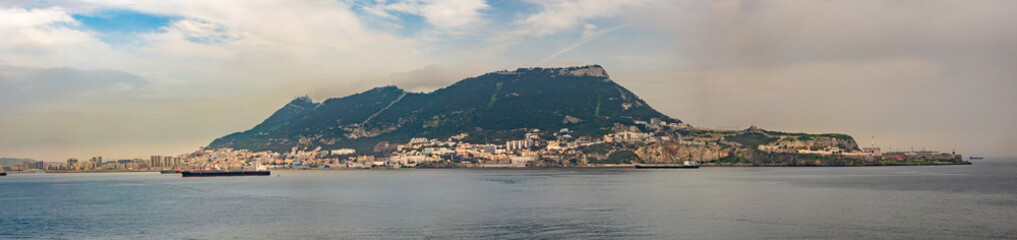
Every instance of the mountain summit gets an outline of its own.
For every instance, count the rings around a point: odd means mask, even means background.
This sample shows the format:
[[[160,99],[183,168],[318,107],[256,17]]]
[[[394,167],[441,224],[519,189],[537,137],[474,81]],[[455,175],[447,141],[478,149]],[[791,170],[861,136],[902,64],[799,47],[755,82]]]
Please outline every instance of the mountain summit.
[[[611,80],[606,71],[599,64],[578,67],[556,68],[521,68],[514,71],[503,70],[465,79],[449,86],[429,93],[408,92],[393,86],[381,87],[341,98],[331,98],[317,104],[306,96],[292,100],[261,123],[249,130],[228,135],[213,141],[208,147],[281,151],[288,151],[294,147],[302,149],[327,148],[355,148],[359,151],[366,150],[380,142],[404,143],[415,137],[444,138],[465,133],[476,143],[493,142],[522,138],[524,132],[536,129],[551,131],[568,128],[573,136],[599,136],[609,132],[615,124],[633,125],[634,121],[648,121],[654,117],[669,124],[682,122],[657,112],[634,94]]]

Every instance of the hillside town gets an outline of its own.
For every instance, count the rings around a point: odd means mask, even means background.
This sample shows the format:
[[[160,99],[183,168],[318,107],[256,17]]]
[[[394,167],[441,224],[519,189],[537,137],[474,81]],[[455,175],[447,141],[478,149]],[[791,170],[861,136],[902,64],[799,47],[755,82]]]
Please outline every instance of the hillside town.
[[[959,154],[924,150],[883,152],[877,147],[859,147],[850,136],[838,134],[791,134],[767,131],[753,126],[742,131],[700,129],[684,123],[668,123],[655,118],[648,121],[637,121],[632,126],[617,124],[610,133],[596,138],[585,136],[575,137],[570,129],[565,128],[549,131],[538,129],[522,129],[518,138],[492,143],[476,143],[465,141],[470,135],[466,132],[445,139],[413,138],[404,143],[379,142],[368,153],[349,148],[328,149],[319,147],[308,150],[293,148],[290,152],[251,151],[243,149],[219,148],[202,148],[190,153],[173,156],[154,155],[147,158],[105,160],[100,155],[83,160],[72,158],[60,163],[27,162],[23,164],[3,167],[5,171],[39,171],[62,172],[103,171],[149,171],[178,169],[209,169],[236,170],[261,166],[277,169],[334,169],[475,167],[513,168],[532,167],[626,167],[638,164],[662,164],[688,162],[698,165],[711,166],[831,165],[823,162],[838,162],[833,165],[877,165],[964,164]],[[795,162],[767,162],[769,158],[779,159],[792,155]]]

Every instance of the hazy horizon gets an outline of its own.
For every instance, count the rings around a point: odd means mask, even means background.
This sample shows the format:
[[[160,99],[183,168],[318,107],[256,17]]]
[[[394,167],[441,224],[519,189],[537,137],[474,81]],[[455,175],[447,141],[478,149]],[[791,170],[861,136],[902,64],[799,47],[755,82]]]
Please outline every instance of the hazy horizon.
[[[1017,22],[1017,1],[600,1],[590,0],[556,1],[530,0],[511,2],[475,0],[447,1],[210,1],[188,0],[158,1],[44,1],[16,0],[0,2],[0,83],[0,151],[0,157],[29,158],[53,162],[97,156],[116,159],[188,153],[226,134],[250,129],[293,98],[308,95],[317,102],[391,84],[410,91],[428,92],[467,77],[504,69],[600,64],[620,84],[666,115],[705,128],[746,128],[751,125],[785,132],[842,133],[852,135],[861,146],[875,145],[885,149],[925,149],[988,157],[1017,156],[1017,72],[1017,33],[1007,23]]]

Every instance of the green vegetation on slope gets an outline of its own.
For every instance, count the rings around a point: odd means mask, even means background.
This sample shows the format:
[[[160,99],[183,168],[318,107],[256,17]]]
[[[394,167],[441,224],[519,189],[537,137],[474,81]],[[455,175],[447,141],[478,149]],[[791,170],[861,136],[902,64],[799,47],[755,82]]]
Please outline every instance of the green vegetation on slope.
[[[497,96],[503,85],[504,84],[500,82],[498,83],[497,83],[496,87],[490,98],[490,100],[487,106],[489,108],[493,107],[495,102],[497,101]]]
[[[610,153],[612,154],[606,157],[608,158],[601,163],[605,164],[629,164],[636,163],[640,162],[639,156],[635,152],[629,151],[618,151],[618,152]]]
[[[725,137],[725,140],[742,144],[744,147],[748,147],[754,149],[759,145],[763,145],[777,140],[776,138],[772,138],[760,133],[750,132],[731,136]]]

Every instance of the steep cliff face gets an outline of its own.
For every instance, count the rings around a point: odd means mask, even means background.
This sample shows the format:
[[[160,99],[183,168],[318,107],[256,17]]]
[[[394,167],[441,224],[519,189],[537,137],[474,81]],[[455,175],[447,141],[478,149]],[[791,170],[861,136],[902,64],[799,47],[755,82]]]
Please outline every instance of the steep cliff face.
[[[648,145],[638,148],[635,152],[644,163],[681,163],[687,160],[698,162],[707,162],[726,157],[731,153],[717,145],[687,145],[670,142],[663,142]]]

